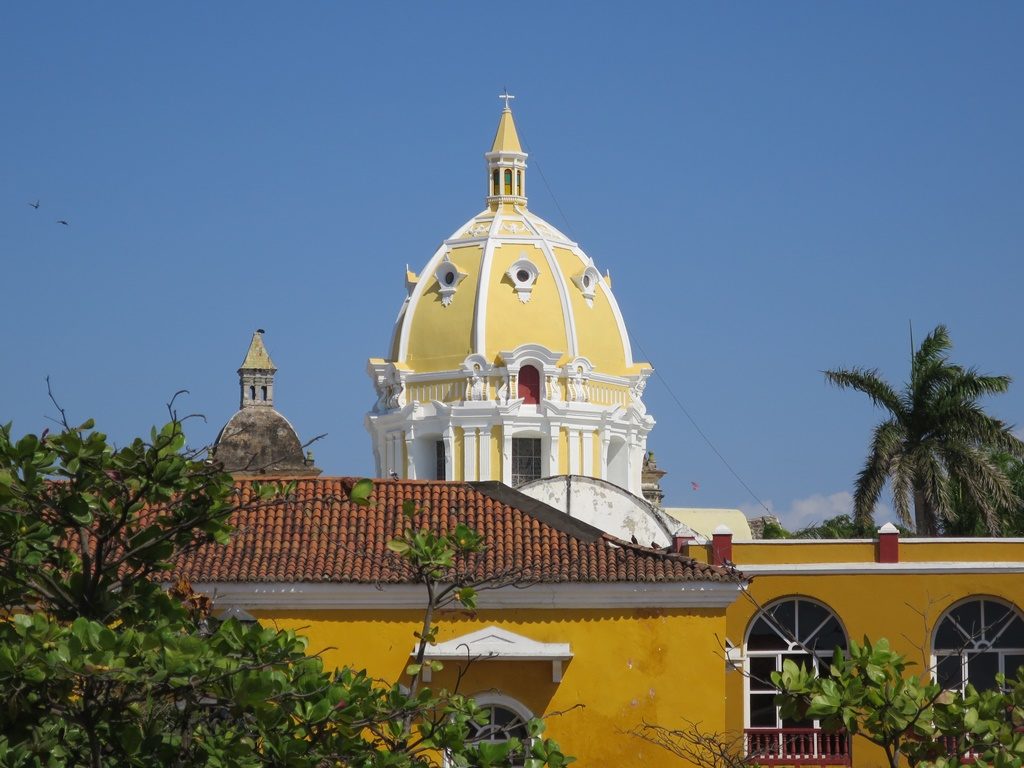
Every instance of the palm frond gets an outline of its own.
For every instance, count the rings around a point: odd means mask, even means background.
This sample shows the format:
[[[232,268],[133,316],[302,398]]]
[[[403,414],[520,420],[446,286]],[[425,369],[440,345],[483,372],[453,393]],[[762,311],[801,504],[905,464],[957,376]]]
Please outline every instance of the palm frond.
[[[875,429],[871,447],[865,466],[857,476],[854,498],[854,516],[858,523],[865,525],[871,523],[875,507],[886,480],[891,474],[894,460],[899,454],[903,441],[904,431],[896,419],[890,419],[878,425]]]
[[[875,405],[886,409],[895,416],[900,417],[904,414],[903,404],[897,392],[879,376],[877,369],[853,368],[849,369],[826,370],[822,372],[827,382],[839,388],[856,390],[868,395]]]

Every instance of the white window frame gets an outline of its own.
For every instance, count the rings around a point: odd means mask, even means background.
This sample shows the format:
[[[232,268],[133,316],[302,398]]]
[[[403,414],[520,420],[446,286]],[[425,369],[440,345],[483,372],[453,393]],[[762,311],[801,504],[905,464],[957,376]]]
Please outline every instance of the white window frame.
[[[961,666],[961,684],[958,690],[964,691],[969,682],[969,660],[971,655],[995,651],[998,655],[998,672],[1006,674],[1005,664],[1007,656],[1024,656],[1024,647],[992,647],[1013,622],[1012,618],[1006,621],[1002,628],[997,628],[997,635],[990,640],[983,634],[981,639],[975,639],[961,650],[954,653],[951,649],[937,649],[937,636],[940,628],[956,609],[973,602],[981,602],[980,611],[982,625],[981,632],[985,634],[990,627],[985,624],[984,603],[992,602],[1010,610],[1010,615],[1024,622],[1024,612],[1015,604],[1003,598],[991,595],[971,595],[955,602],[946,608],[934,625],[931,635],[931,654],[930,661],[932,674],[937,679],[938,665],[940,657],[960,656]],[[1012,675],[1017,671],[1013,669],[1008,674]]]
[[[743,652],[743,668],[744,684],[743,688],[744,728],[784,728],[776,706],[775,717],[776,722],[774,726],[751,725],[751,694],[768,694],[769,690],[751,689],[750,663],[752,658],[776,658],[776,671],[781,671],[781,663],[786,657],[799,658],[806,658],[807,654],[794,641],[786,640],[790,647],[785,650],[750,650],[748,642],[751,633],[756,623],[765,613],[782,604],[789,601],[813,603],[828,612],[829,616],[816,626],[810,636],[818,633],[831,618],[835,618],[849,647],[849,634],[841,618],[836,611],[827,604],[817,599],[802,595],[790,595],[772,601],[761,608],[750,619],[744,633]],[[833,648],[810,657],[816,673],[820,663],[832,658]],[[799,613],[799,606],[795,612],[796,636],[800,640]],[[814,718],[812,727],[820,729],[820,721]]]

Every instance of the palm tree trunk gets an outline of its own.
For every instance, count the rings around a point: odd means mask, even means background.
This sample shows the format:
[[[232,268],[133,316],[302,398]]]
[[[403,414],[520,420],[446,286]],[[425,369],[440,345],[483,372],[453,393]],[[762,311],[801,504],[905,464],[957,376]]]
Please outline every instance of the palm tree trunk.
[[[915,487],[913,492],[914,504],[915,530],[917,535],[923,537],[929,537],[934,536],[938,533],[935,527],[935,515],[934,510],[928,501],[925,494],[921,488]]]

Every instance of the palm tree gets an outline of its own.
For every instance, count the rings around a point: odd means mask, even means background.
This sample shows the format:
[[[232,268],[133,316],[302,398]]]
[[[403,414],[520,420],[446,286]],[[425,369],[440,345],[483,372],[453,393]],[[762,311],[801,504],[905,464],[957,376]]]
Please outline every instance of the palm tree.
[[[1012,427],[985,413],[977,401],[984,396],[1005,392],[1010,384],[1010,377],[985,375],[949,362],[948,353],[952,346],[946,327],[939,324],[912,355],[910,379],[899,393],[879,376],[877,369],[856,368],[824,371],[827,380],[835,386],[860,391],[888,412],[888,418],[875,428],[867,460],[857,479],[853,513],[859,521],[870,524],[874,507],[887,480],[890,484],[897,513],[904,524],[911,525],[910,502],[913,498],[913,524],[918,536],[933,535],[956,519],[955,507],[951,502],[950,481],[957,483],[979,512],[986,529],[993,534],[1001,532],[999,512],[1021,504],[1002,464],[993,460],[993,452],[1000,451],[1016,458],[1024,458],[1024,443],[1011,433]]]

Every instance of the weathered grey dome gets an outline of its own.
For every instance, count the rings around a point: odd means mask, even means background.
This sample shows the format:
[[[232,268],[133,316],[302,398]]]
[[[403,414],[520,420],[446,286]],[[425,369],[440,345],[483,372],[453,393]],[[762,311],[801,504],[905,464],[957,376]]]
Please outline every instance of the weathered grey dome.
[[[214,446],[214,459],[223,464],[225,471],[237,474],[293,474],[316,475],[321,472],[306,461],[298,434],[288,420],[272,408],[243,408],[235,413],[220,432]]]
[[[254,333],[244,361],[238,371],[240,388],[240,409],[231,417],[218,436],[213,449],[213,458],[222,464],[225,470],[234,474],[252,475],[265,474],[316,476],[321,471],[313,465],[313,458],[304,456],[301,442],[293,426],[273,407],[275,367],[264,345],[261,329]]]

